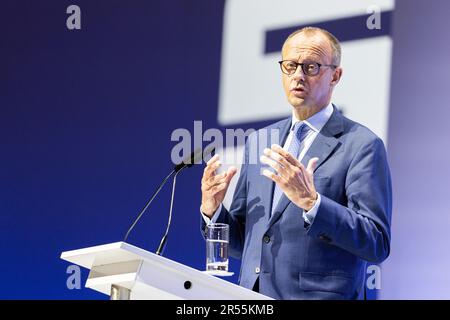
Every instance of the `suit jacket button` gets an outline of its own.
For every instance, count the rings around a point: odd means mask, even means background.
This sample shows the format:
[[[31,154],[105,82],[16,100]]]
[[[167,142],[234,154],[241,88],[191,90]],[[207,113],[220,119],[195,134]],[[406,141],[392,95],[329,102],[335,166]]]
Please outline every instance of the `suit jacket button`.
[[[264,235],[263,240],[265,244],[266,242],[266,244],[270,242],[270,237],[268,235]]]
[[[259,274],[260,272],[260,268],[258,267],[255,268],[255,273]]]
[[[331,239],[329,237],[321,235],[320,237],[319,235],[319,239],[324,241],[327,242],[331,242]]]

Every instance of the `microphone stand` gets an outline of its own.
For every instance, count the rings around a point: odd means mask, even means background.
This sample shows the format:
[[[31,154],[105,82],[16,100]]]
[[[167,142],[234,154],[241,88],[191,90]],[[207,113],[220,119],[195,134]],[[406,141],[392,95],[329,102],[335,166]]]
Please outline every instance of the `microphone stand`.
[[[170,228],[172,215],[173,206],[175,190],[176,180],[178,173],[182,170],[179,170],[175,175],[173,179],[172,190],[170,206],[169,212],[169,216],[167,226],[165,233],[160,242],[160,244],[156,252],[157,255],[162,255],[162,250],[163,252],[167,239],[168,233]]]
[[[148,201],[137,217],[134,221],[130,228],[128,230],[122,242],[126,242],[127,239],[129,235],[137,223],[141,218],[152,202],[157,195],[170,177],[175,173],[177,173],[181,170],[176,171],[174,168],[169,174],[162,182],[158,188],[153,194]]]
[[[190,159],[190,162],[184,161],[176,165],[172,171],[166,176],[155,192],[154,192],[128,230],[123,240],[125,243],[129,235],[148,208],[158,194],[169,179],[175,174],[173,181],[171,200],[170,208],[169,213],[169,218],[166,230],[164,235],[156,252],[156,254],[160,255],[164,249],[167,239],[168,233],[170,228],[173,206],[174,195],[176,182],[176,178],[179,173],[180,172],[187,167],[190,167],[199,160],[203,158],[202,156],[203,154],[202,149],[198,149],[191,154],[189,158],[185,159],[186,160]],[[215,150],[214,146],[205,150],[204,153],[213,153]]]

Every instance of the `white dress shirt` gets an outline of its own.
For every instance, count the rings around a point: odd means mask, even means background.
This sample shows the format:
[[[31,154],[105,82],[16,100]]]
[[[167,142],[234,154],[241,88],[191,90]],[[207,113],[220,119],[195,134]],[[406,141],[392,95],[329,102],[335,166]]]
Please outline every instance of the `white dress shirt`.
[[[329,105],[320,111],[309,118],[302,121],[310,128],[310,129],[305,137],[301,143],[300,149],[301,151],[297,160],[301,161],[308,150],[317,136],[331,116],[333,111],[333,106],[331,101]],[[308,211],[303,210],[303,218],[307,224],[311,224],[316,216],[321,200],[320,194],[318,194],[318,197],[313,207]],[[292,117],[291,129],[285,142],[283,146],[283,149],[287,150],[291,141],[293,137],[294,133],[292,129],[296,122],[301,121],[296,117],[294,111]],[[222,203],[214,214],[212,219],[203,214],[202,215],[203,219],[207,224],[215,222],[222,208]]]

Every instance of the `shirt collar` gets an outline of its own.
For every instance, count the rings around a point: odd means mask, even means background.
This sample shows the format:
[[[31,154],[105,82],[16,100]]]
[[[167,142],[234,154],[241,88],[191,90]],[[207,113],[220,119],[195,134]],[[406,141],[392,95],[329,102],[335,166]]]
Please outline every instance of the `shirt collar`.
[[[320,132],[323,127],[329,119],[331,116],[333,112],[333,106],[331,102],[326,106],[326,107],[309,118],[304,120],[303,121],[305,123],[313,130],[316,132]],[[293,111],[292,118],[291,126],[290,131],[294,128],[295,123],[301,121],[297,118],[296,117],[294,112]]]

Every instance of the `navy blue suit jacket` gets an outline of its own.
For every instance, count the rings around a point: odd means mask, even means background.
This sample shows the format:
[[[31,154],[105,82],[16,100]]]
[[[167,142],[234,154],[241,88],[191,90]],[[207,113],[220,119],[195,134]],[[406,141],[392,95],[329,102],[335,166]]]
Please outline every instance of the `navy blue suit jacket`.
[[[365,127],[345,117],[335,107],[332,115],[312,144],[302,161],[305,168],[310,158],[318,157],[319,161],[314,173],[314,181],[317,192],[321,194],[321,202],[312,225],[306,224],[302,216],[303,210],[291,203],[284,194],[271,216],[271,207],[274,183],[262,174],[263,165],[258,161],[263,149],[274,143],[283,145],[291,125],[291,117],[258,131],[248,137],[245,147],[244,160],[230,210],[222,209],[216,221],[230,224],[230,255],[242,259],[239,281],[240,285],[252,289],[259,276],[259,292],[277,299],[361,299],[364,295],[364,282],[367,262],[380,263],[388,257],[390,248],[390,226],[392,202],[391,179],[384,145],[381,139]],[[277,132],[279,136],[269,134],[269,138],[265,139],[264,132]]]

